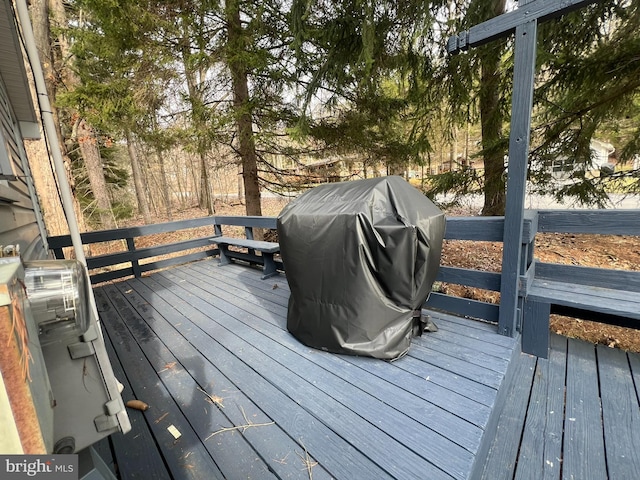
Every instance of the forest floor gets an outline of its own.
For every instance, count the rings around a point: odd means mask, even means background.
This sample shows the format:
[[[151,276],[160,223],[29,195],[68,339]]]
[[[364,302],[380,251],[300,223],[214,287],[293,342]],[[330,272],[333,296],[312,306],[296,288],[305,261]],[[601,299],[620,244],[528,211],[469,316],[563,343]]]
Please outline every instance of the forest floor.
[[[640,237],[630,236],[555,234],[538,234],[535,247],[535,257],[545,262],[559,263],[615,269],[640,270]],[[551,330],[559,334],[630,351],[640,352],[640,330],[605,325],[600,323],[552,315],[551,322]],[[441,264],[444,265],[498,272],[501,270],[502,244],[494,242],[444,241]],[[445,293],[495,303],[499,303],[499,293],[451,284],[443,284],[438,287]],[[183,240],[182,236],[197,234],[183,231],[149,236],[136,241],[137,248]],[[245,215],[244,205],[238,202],[232,203],[217,201],[215,207],[217,215]],[[263,202],[263,216],[277,216],[287,203],[287,199],[265,198]],[[172,212],[172,221],[207,216],[206,211],[194,207]],[[121,227],[143,224],[141,218],[134,218],[121,223]],[[461,210],[446,211],[448,216],[472,215],[472,212]],[[165,215],[155,215],[152,223],[161,223],[169,220]],[[224,234],[234,234],[226,230]],[[243,232],[239,228],[238,235]]]

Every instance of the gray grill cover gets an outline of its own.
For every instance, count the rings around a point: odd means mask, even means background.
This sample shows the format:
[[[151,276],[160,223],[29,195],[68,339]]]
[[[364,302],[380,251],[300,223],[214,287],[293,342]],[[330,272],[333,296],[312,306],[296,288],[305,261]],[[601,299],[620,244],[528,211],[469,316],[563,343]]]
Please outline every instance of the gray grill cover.
[[[413,323],[413,311],[421,308],[428,296],[438,271],[445,226],[445,215],[426,197],[401,178],[392,176],[372,179],[324,185],[305,192],[284,208],[278,218],[277,228],[281,252],[291,293],[286,327],[299,340],[308,346],[333,352],[393,359],[406,353],[410,345]]]

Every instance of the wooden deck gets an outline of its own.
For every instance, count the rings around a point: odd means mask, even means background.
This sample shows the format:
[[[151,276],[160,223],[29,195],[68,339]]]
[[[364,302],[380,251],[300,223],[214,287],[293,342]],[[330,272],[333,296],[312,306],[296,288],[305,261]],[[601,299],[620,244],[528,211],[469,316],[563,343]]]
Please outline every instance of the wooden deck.
[[[394,362],[331,354],[304,347],[286,331],[288,287],[283,276],[260,281],[260,272],[237,265],[219,267],[216,259],[163,271],[144,278],[106,285],[94,289],[115,374],[125,384],[124,399],[139,398],[152,406],[145,412],[129,410],[133,428],[129,434],[109,437],[110,452],[102,446],[103,457],[112,454],[120,478],[229,479],[295,478],[304,479],[400,479],[481,478],[615,479],[640,478],[640,356],[555,336],[548,361],[520,353],[518,340],[497,335],[493,325],[441,314],[432,315],[440,331],[415,339],[408,355]],[[168,429],[172,425],[181,435],[176,439]]]
[[[511,357],[519,355],[517,340],[496,335],[496,326],[444,315],[433,317],[440,330],[415,340],[408,355],[394,362],[330,354],[304,347],[286,331],[288,287],[283,276],[260,281],[260,272],[236,265],[220,267],[215,259],[163,271],[144,278],[101,286],[94,290],[116,376],[125,384],[123,399],[139,398],[152,406],[147,412],[130,411],[133,430],[127,435],[115,434],[110,439],[119,474],[122,479],[141,478],[247,478],[425,479],[467,479],[482,461],[475,462],[485,431],[496,427],[495,407],[501,402]],[[168,429],[172,424],[181,435],[177,440]]]
[[[607,479],[616,480],[640,478],[640,355],[628,353],[601,345],[595,346],[584,342],[552,334],[549,360],[522,354],[514,364],[516,381],[510,384],[507,402],[499,418],[498,425],[481,478],[489,480],[498,479]]]

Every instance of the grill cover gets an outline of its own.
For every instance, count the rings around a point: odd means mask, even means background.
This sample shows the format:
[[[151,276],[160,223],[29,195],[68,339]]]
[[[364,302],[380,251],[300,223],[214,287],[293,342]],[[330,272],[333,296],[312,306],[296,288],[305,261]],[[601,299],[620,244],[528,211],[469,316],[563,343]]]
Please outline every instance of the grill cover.
[[[393,359],[406,353],[410,345],[414,320],[413,312],[420,309],[428,297],[438,271],[445,226],[445,215],[426,197],[400,177],[392,176],[319,186],[302,194],[283,209],[278,218],[277,226],[281,253],[291,291],[287,319],[287,329],[301,342],[311,347],[333,352]]]

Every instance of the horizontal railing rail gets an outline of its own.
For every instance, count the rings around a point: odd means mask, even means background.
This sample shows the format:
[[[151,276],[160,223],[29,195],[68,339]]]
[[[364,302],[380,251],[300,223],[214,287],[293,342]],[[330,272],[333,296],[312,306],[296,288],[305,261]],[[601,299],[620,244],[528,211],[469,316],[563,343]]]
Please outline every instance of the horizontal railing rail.
[[[617,235],[640,236],[640,210],[601,210],[538,210],[537,233],[558,233],[604,235]],[[550,263],[536,261],[534,267],[536,278],[542,278],[569,283],[581,284],[601,288],[627,290],[640,292],[640,271]]]
[[[80,236],[84,244],[93,244],[118,240],[123,241],[123,250],[102,255],[89,256],[87,260],[92,284],[130,276],[140,276],[146,272],[219,255],[214,237],[228,233],[222,230],[228,227],[242,227],[246,238],[252,239],[254,228],[276,229],[277,221],[276,217],[213,216],[152,225],[84,233]],[[640,272],[544,263],[534,260],[534,241],[538,233],[554,233],[640,235],[640,211],[606,210],[534,210],[526,212],[522,238],[522,256],[518,274],[520,279],[517,295],[523,302],[534,279],[546,278],[569,283],[584,283],[590,286],[606,288],[637,289],[640,284]],[[445,239],[478,242],[502,242],[504,233],[504,217],[449,217],[447,221]],[[498,320],[499,304],[445,294],[435,291],[427,301],[426,307],[493,322]],[[496,292],[500,292],[503,272],[478,270],[453,266],[441,266],[436,281]],[[138,246],[140,237],[190,229],[210,226],[198,236],[165,244],[148,247]],[[71,246],[70,236],[50,237],[48,241],[57,258],[64,258],[63,248]],[[285,269],[279,260],[278,269]],[[171,258],[158,258],[170,254]],[[237,258],[243,259],[239,251]]]
[[[522,337],[523,351],[546,357],[548,346],[549,314],[554,313],[601,323],[636,328],[640,328],[640,323],[637,319],[640,307],[640,270],[622,269],[543,262],[531,259],[529,269],[531,280],[521,293],[526,302],[526,306]],[[537,210],[537,233],[640,236],[640,210],[614,210]]]
[[[92,284],[132,276],[138,277],[146,272],[220,255],[213,237],[222,235],[225,227],[244,227],[244,237],[253,239],[253,228],[276,229],[277,221],[276,217],[226,216],[210,216],[196,219],[84,233],[81,237],[83,244],[95,244],[105,242],[126,241],[126,250],[88,257],[87,262]],[[501,242],[504,228],[504,217],[452,217],[447,219],[445,239],[454,240]],[[426,306],[462,315],[497,322],[499,308],[496,304],[433,292]],[[500,273],[448,266],[441,266],[436,281],[500,292]],[[135,245],[138,239],[145,236],[211,226],[210,234],[166,244],[142,248]],[[49,238],[49,244],[57,258],[64,258],[64,248],[71,246],[71,238],[67,235]],[[525,223],[525,238],[530,239],[531,221]],[[153,258],[173,253],[171,258],[157,259]],[[234,252],[235,258],[243,259],[242,253]],[[282,262],[277,260],[277,268],[284,269]],[[200,248],[198,252],[177,254]]]
[[[245,227],[246,238],[253,238],[253,228],[276,229],[276,217],[239,217],[211,216],[199,218],[149,225],[81,233],[81,240],[84,245],[97,244],[107,242],[126,241],[126,249],[106,254],[86,257],[92,284],[133,276],[140,277],[143,273],[219,255],[219,250],[210,240],[222,234],[222,225]],[[136,244],[136,240],[146,236],[194,229],[202,227],[211,227],[210,234],[155,246],[139,248]],[[48,237],[49,247],[58,259],[65,259],[64,249],[72,246],[71,237],[68,235]],[[169,258],[152,260],[156,257],[164,256],[174,254]],[[188,252],[195,249],[201,249],[196,252]],[[140,261],[152,259],[144,263]],[[186,252],[180,255],[174,255],[182,252]]]
[[[481,242],[502,242],[504,233],[504,217],[448,217],[446,227],[445,240],[463,240]],[[477,318],[491,322],[498,322],[499,312],[499,304],[467,298],[463,298],[433,291],[426,303],[427,307],[445,311],[473,318]],[[501,272],[495,272],[441,265],[436,281],[446,283],[450,283],[499,293],[501,289]],[[532,215],[525,219],[523,230],[523,251],[528,257],[535,233],[535,227]]]

